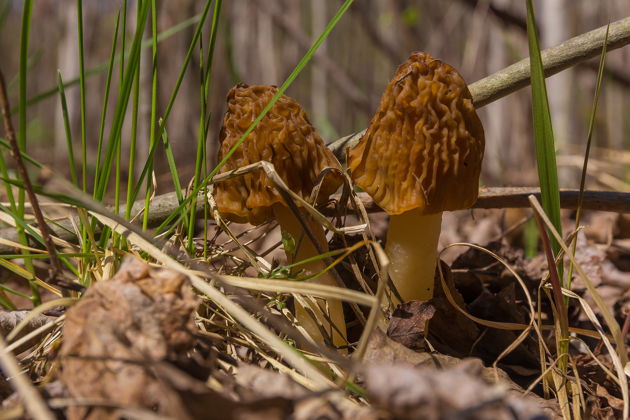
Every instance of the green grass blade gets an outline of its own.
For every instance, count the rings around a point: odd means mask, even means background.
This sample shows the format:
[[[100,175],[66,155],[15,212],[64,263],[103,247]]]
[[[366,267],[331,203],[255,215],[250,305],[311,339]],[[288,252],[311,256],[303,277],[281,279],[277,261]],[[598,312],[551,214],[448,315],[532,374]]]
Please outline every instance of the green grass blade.
[[[207,136],[207,101],[211,78],[210,79],[218,25],[222,4],[222,0],[216,0],[212,20],[212,24],[209,39],[209,48],[205,64],[202,42],[199,43],[200,57],[200,111],[199,126],[194,178],[193,183],[193,189],[196,189],[201,179],[205,178],[207,170],[206,142]],[[196,198],[193,199],[189,209],[190,216],[188,220],[188,250],[191,255],[194,251],[193,235],[194,236],[196,205]],[[204,240],[204,256],[207,252],[207,246]],[[207,229],[207,224],[204,222],[204,233]]]
[[[580,181],[580,186],[575,221],[575,230],[577,231],[581,221],[583,201],[588,164],[596,115],[605,66],[605,57],[606,57],[610,23],[607,27],[599,63],[596,85],[593,103],[589,121],[588,131],[585,152]],[[569,264],[569,272],[567,281],[569,288],[571,283],[573,271],[573,264]],[[575,257],[577,242],[577,236],[575,236],[572,245],[572,252]]]
[[[559,188],[554,137],[537,31],[536,22],[532,1],[527,0],[527,31],[529,47],[531,75],[532,108],[536,157],[541,194],[542,207],[557,232],[562,235]],[[568,298],[562,298],[561,286],[568,287],[563,275],[563,265],[561,259],[554,267],[554,259],[559,253],[561,249],[560,243],[551,235],[547,235],[544,224],[539,220],[539,215],[535,213],[536,219],[539,224],[540,234],[547,257],[550,273],[556,278],[552,282],[556,312],[555,322],[557,327],[555,338],[557,354],[559,358],[558,365],[562,373],[566,373],[568,357],[569,337],[567,317],[567,310]],[[566,395],[566,388],[558,387],[557,391],[561,401]]]
[[[106,121],[107,109],[109,101],[111,82],[113,72],[119,28],[120,20],[120,11],[117,16],[113,40],[111,50],[109,64],[107,72],[106,82],[103,102],[102,106],[97,147],[97,152],[95,170],[94,188],[95,190],[98,183],[99,176],[101,168],[101,163],[102,147]]]
[[[560,204],[560,198],[556,159],[555,144],[541,57],[534,12],[531,0],[527,0],[527,24],[530,59],[531,75],[532,107],[536,156],[543,208],[557,230],[561,233]],[[557,255],[560,250],[560,246],[552,236],[551,243],[554,254]],[[562,270],[558,271],[562,278]]]
[[[112,122],[111,129],[103,163],[102,172],[94,196],[97,201],[101,201],[105,194],[109,181],[116,150],[117,150],[126,110],[128,106],[131,89],[134,80],[134,76],[138,68],[140,59],[140,51],[142,35],[147,19],[150,2],[143,2],[139,12],[139,20],[130,53],[128,62],[123,79],[123,83],[120,90]]]
[[[44,165],[28,154],[23,151],[21,151],[21,155],[24,160],[40,169],[43,168]],[[7,140],[0,138],[0,146],[8,150],[11,150],[11,147]],[[9,178],[6,175],[5,178]]]
[[[20,151],[26,150],[26,140],[27,114],[26,112],[28,56],[28,51],[32,10],[32,0],[25,0],[23,3],[23,11],[21,27],[19,69],[19,95],[18,112],[19,116],[18,135],[17,140]],[[21,188],[18,193],[17,208],[14,218],[16,222],[24,217],[25,207],[25,191]],[[30,282],[30,286],[32,295],[31,300],[36,307],[41,301],[38,289],[34,282]],[[20,242],[25,245],[28,244],[26,236],[22,227],[18,226],[17,231]],[[25,267],[34,277],[35,269],[31,260],[25,260]]]
[[[163,116],[157,133],[161,138],[163,129],[166,124],[179,90],[195,48],[200,36],[212,2],[211,0],[207,0],[204,8],[185,57],[182,67]],[[135,201],[145,177],[147,176],[152,165],[158,142],[156,142],[150,149],[149,154],[139,178],[128,200]]]
[[[57,71],[57,77],[58,91],[61,105],[66,139],[68,159],[70,170],[71,181],[77,186],[79,185],[77,176],[72,135],[69,119],[69,116],[65,91],[62,78],[60,71]]]
[[[86,123],[86,112],[85,89],[85,63],[84,48],[83,25],[82,0],[77,0],[78,43],[79,53],[79,61],[80,71],[79,75],[80,93],[80,109],[81,131],[82,171],[82,187],[84,192],[87,191],[87,146]]]
[[[184,193],[180,182],[177,168],[174,156],[170,142],[168,137],[168,133],[165,128],[162,135],[163,146],[165,150],[165,155],[166,155],[169,168],[173,182],[174,188],[177,198],[180,203],[184,200]]]
[[[585,152],[581,176],[580,183],[580,192],[578,198],[578,203],[576,217],[576,229],[579,225],[581,215],[586,178],[588,166],[588,160],[590,153],[595,122],[600,93],[605,67],[605,59],[607,51],[607,47],[610,25],[608,25],[600,58],[595,93],[592,108],[589,120],[587,139]]]
[[[149,144],[150,150],[157,144],[156,135],[158,88],[158,75],[157,71],[158,67],[157,32],[157,8],[155,0],[151,0],[151,16],[152,46],[152,79],[151,102],[150,133]],[[143,230],[147,229],[148,223],[150,199],[152,194],[152,189],[151,178],[147,177],[145,196],[145,204],[143,216]],[[153,164],[149,168],[149,172],[153,172]]]
[[[26,149],[26,130],[27,126],[26,107],[27,86],[28,54],[28,48],[30,33],[30,29],[32,10],[32,0],[24,1],[20,42],[19,75],[19,99],[18,110],[19,114],[18,137],[17,139],[19,148],[22,151]],[[25,194],[23,190],[20,190],[18,196],[18,215],[23,216],[24,212],[24,206]]]

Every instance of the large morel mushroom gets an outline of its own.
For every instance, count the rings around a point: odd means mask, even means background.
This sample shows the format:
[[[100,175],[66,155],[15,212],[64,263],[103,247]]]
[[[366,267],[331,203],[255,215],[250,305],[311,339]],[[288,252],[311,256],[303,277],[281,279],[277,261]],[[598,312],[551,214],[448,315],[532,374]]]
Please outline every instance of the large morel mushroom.
[[[330,168],[337,169],[326,171],[315,204],[325,203],[343,182],[340,164],[327,148],[299,104],[292,98],[282,95],[263,119],[236,150],[221,169],[221,174],[260,161],[267,161],[273,164],[277,173],[292,191],[307,201],[322,172]],[[294,253],[287,253],[290,264],[316,256],[319,252],[305,233],[301,224],[289,208],[272,182],[263,171],[256,171],[217,183],[215,198],[219,212],[228,220],[257,225],[273,218],[277,219],[283,231],[287,232],[296,240],[297,248]],[[230,91],[227,98],[227,109],[220,134],[221,146],[218,155],[219,161],[223,158],[272,99],[277,90],[274,86],[249,86],[240,83]],[[334,345],[347,345],[345,323],[341,302],[337,300],[327,300],[328,308],[321,306],[316,322],[308,315],[305,309],[296,302],[296,317],[311,337],[320,342],[323,336],[319,330],[322,326]],[[322,227],[314,221],[308,213],[302,211],[301,216],[315,236],[321,252],[328,252],[327,241]],[[319,260],[299,266],[309,274],[315,274],[324,270],[325,264]],[[330,273],[324,273],[313,281],[324,284],[337,286],[337,282]],[[326,312],[336,328],[324,327],[330,325],[322,314]]]
[[[385,90],[378,109],[361,141],[348,152],[348,166],[355,184],[372,196],[375,202],[391,216],[385,251],[390,259],[390,277],[404,301],[432,299],[437,247],[441,225],[442,211],[468,208],[476,201],[485,140],[483,128],[474,108],[471,95],[464,80],[454,68],[422,52],[417,52],[401,65]]]

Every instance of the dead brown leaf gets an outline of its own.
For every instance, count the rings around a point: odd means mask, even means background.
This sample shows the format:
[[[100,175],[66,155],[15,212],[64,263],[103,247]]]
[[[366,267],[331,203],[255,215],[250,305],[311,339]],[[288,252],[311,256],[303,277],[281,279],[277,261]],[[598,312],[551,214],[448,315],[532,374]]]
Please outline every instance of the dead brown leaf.
[[[63,329],[63,344],[60,352],[61,378],[71,397],[79,399],[101,400],[118,407],[148,408],[159,414],[181,418],[189,418],[182,402],[169,381],[161,381],[156,366],[192,347],[194,340],[193,313],[197,306],[198,301],[186,277],[170,270],[153,268],[134,258],[128,257],[123,263],[119,271],[112,279],[95,284],[75,306],[68,310],[66,322]],[[75,406],[68,409],[67,415],[69,419],[102,419],[115,418],[112,408]]]
[[[374,405],[393,414],[395,418],[406,419],[460,418],[470,414],[471,418],[513,419],[512,410],[522,414],[527,418],[531,415],[544,413],[552,418],[558,416],[560,412],[554,400],[547,401],[533,395],[522,397],[523,389],[509,379],[508,375],[502,370],[484,367],[480,360],[474,358],[460,359],[440,354],[420,353],[413,351],[390,339],[381,330],[375,329],[369,341],[363,362],[365,386],[373,400]]]
[[[402,344],[408,348],[416,350],[424,348],[424,338],[425,326],[435,313],[435,308],[430,301],[411,301],[400,305],[393,312],[388,329],[387,334],[391,339]]]

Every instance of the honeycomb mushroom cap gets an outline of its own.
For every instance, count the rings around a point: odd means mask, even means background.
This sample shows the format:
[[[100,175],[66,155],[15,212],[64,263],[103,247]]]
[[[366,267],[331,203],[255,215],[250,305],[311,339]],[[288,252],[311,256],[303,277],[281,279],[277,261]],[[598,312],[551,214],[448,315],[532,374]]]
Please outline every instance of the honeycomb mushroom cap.
[[[470,93],[464,80],[454,68],[424,53],[419,52],[411,55],[407,61],[400,66],[384,92],[379,107],[362,139],[354,148],[348,151],[348,167],[356,184],[372,196],[376,203],[390,214],[399,214],[417,208],[423,213],[434,213],[471,207],[477,198],[479,178],[485,143],[483,127],[475,111]]]
[[[316,204],[324,203],[341,185],[343,181],[340,165],[311,124],[301,106],[292,98],[282,95],[263,119],[236,150],[221,169],[220,174],[260,161],[267,161],[273,164],[277,173],[292,191],[308,200],[314,187],[319,181],[320,174],[327,168],[334,168],[339,171],[327,171],[323,179]],[[272,206],[277,203],[285,204],[273,182],[260,170],[217,183],[215,198],[219,212],[231,221],[259,224],[273,217]],[[225,156],[270,101],[277,91],[276,86],[250,86],[240,84],[230,90],[227,97],[227,109],[220,134],[221,144],[218,156],[219,161]]]

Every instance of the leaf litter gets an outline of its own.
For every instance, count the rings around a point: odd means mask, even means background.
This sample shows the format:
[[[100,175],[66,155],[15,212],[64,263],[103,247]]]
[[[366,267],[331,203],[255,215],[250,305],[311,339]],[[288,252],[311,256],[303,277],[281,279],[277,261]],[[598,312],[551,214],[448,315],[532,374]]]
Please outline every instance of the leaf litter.
[[[292,295],[299,292],[299,284],[282,292],[241,288],[237,283],[211,276],[205,276],[230,299],[246,307],[255,318],[290,345],[298,348],[332,379],[329,386],[321,388],[310,374],[293,369],[276,349],[249,328],[243,328],[227,309],[193,288],[186,273],[140,262],[136,257],[128,257],[113,278],[95,283],[58,324],[52,324],[63,311],[40,317],[24,331],[32,332],[43,326],[47,328],[19,349],[21,362],[41,388],[49,406],[67,418],[209,418],[294,419],[493,418],[557,418],[561,413],[554,399],[544,399],[541,364],[553,369],[553,331],[549,326],[554,316],[541,281],[546,276],[546,263],[541,257],[524,258],[519,230],[510,231],[502,211],[457,212],[450,218],[451,227],[446,235],[451,242],[474,240],[508,263],[510,270],[485,251],[475,248],[444,255],[448,263],[442,263],[446,292],[436,273],[436,295],[431,302],[406,302],[398,306],[394,295],[386,292],[384,309],[391,314],[377,322],[365,345],[364,358],[351,361],[341,353],[306,348],[290,329],[296,326],[292,311]],[[621,218],[607,223],[595,223],[578,235],[577,261],[622,326],[628,312],[627,250]],[[262,226],[263,232],[240,227],[227,237],[219,227],[209,251],[214,270],[245,279],[264,270],[275,279],[292,282],[282,275],[277,229]],[[624,406],[611,358],[596,337],[598,333],[578,334],[572,339],[571,353],[584,395],[584,414],[596,418],[616,418]],[[358,291],[373,293],[381,279],[369,247],[360,246],[335,267],[347,286]],[[357,347],[370,309],[367,299],[344,303],[349,326],[350,352]],[[531,333],[521,337],[532,315],[523,289],[517,285],[513,273],[520,275],[539,312],[546,354],[540,355],[538,335]],[[337,230],[330,242],[331,249],[343,249],[364,240],[358,235]],[[594,331],[589,317],[574,303],[569,313],[573,328]],[[590,290],[576,277],[571,289],[591,304]],[[18,395],[5,388],[4,409],[22,406]],[[242,250],[246,249],[260,263],[255,269]],[[359,226],[364,220],[360,216],[345,223]],[[383,229],[376,229],[375,241],[382,242]],[[486,220],[481,231],[469,227]],[[6,320],[19,315],[5,311]],[[515,327],[497,329],[497,323]],[[586,215],[597,221],[598,212]]]

